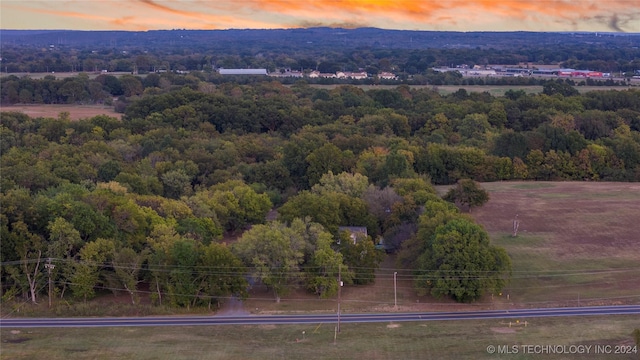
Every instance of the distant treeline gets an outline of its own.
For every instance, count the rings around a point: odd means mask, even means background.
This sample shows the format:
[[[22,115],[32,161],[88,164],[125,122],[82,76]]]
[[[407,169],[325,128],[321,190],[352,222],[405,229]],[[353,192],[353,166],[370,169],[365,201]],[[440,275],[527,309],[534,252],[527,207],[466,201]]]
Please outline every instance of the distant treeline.
[[[124,74],[126,75],[101,74],[94,76],[84,73],[74,76],[60,79],[53,75],[46,75],[41,79],[35,79],[28,76],[19,77],[14,75],[0,77],[0,105],[18,104],[112,104],[117,97],[116,110],[123,113],[127,100],[144,95],[160,94],[186,87],[196,90],[210,86],[228,83],[249,85],[264,82],[266,78],[262,76],[223,76],[213,72],[194,72],[189,74],[157,73],[142,75]],[[522,86],[543,85],[551,83],[563,83],[574,86],[627,86],[626,81],[615,81],[611,79],[601,80],[547,79],[531,77],[464,77],[458,72],[437,72],[429,70],[423,75],[416,75],[401,82],[410,85],[428,85],[436,87],[443,85],[469,85]],[[298,82],[325,85],[399,85],[398,81],[371,78],[362,80],[352,80],[325,78],[310,79],[284,78],[273,79],[285,85],[292,85]]]
[[[636,34],[602,34],[518,33],[476,33],[393,31],[377,29],[339,29],[316,28],[312,29],[266,30],[192,31],[104,32],[63,31],[38,33],[2,31],[2,73],[95,72],[138,72],[142,74],[157,71],[204,71],[220,68],[265,68],[272,72],[278,69],[315,70],[326,73],[363,70],[375,75],[381,71],[392,71],[404,79],[416,75],[424,75],[431,67],[467,65],[484,65],[554,64],[560,67],[615,73],[632,73],[640,68],[640,37]]]

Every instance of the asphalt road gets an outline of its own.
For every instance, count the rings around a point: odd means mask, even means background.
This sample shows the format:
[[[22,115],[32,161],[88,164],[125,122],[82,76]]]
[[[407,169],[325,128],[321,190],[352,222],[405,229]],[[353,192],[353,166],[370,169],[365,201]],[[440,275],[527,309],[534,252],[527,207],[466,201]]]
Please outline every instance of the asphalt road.
[[[335,323],[339,320],[337,314],[314,314],[312,315],[283,315],[207,316],[143,317],[91,318],[6,318],[0,319],[0,328],[85,327],[131,327],[154,326],[246,325],[267,324],[306,324]],[[640,305],[630,305],[626,306],[610,306],[526,309],[475,311],[467,312],[438,312],[404,313],[340,314],[340,323],[393,322],[451,320],[490,319],[502,319],[511,318],[523,320],[529,318],[571,316],[608,315],[625,315],[636,316],[640,315]]]

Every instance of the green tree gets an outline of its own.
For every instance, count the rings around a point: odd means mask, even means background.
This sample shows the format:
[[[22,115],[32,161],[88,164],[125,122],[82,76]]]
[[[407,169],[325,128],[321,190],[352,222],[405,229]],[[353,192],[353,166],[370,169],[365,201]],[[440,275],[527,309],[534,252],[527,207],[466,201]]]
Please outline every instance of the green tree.
[[[559,94],[566,97],[579,95],[579,91],[572,86],[559,80],[557,81],[549,81],[543,85],[543,94],[551,96],[557,94]]]
[[[18,285],[25,296],[29,298],[33,304],[36,304],[42,276],[42,268],[43,264],[42,252],[44,249],[44,244],[41,237],[36,234],[30,232],[26,223],[19,221],[11,225],[12,229],[8,233],[3,236],[3,248],[7,244],[12,245],[18,258],[9,260],[18,261],[18,267],[11,266],[7,270]]]
[[[352,283],[354,275],[344,263],[343,258],[343,254],[335,251],[329,246],[322,246],[314,251],[312,259],[308,265],[306,285],[307,289],[318,295],[322,298],[328,298],[336,294],[339,286],[338,281],[338,276],[346,284]]]
[[[430,179],[416,178],[399,178],[392,181],[391,185],[397,194],[401,196],[412,195],[412,194],[421,193],[435,194],[436,192],[432,184],[428,180]]]
[[[126,247],[115,249],[111,264],[115,273],[115,277],[118,282],[130,295],[132,304],[135,304],[139,302],[139,297],[137,289],[137,286],[141,279],[139,275],[142,268],[143,264],[147,259],[149,254],[148,249],[144,249],[139,253],[137,253],[131,248]]]
[[[291,178],[299,189],[308,189],[311,183],[307,177],[307,170],[309,166],[308,157],[312,152],[325,144],[327,140],[324,135],[302,131],[301,133],[292,135],[288,142],[283,145],[282,153],[283,157],[282,160],[284,165],[290,173]],[[317,177],[314,183],[325,173],[331,170],[335,173],[339,173],[343,169],[329,169],[323,170],[320,165],[320,161],[318,161]]]
[[[278,209],[279,217],[282,221],[291,222],[296,218],[305,218],[309,217],[311,221],[319,223],[332,233],[337,233],[338,227],[342,225],[341,222],[340,205],[328,197],[308,191],[302,191],[288,200],[283,206]]]
[[[92,242],[87,243],[81,248],[79,253],[80,261],[77,265],[71,278],[71,289],[76,297],[81,298],[85,301],[95,296],[95,287],[106,281],[101,273],[110,262],[113,256],[115,249],[115,244],[113,240],[100,238]]]
[[[450,296],[458,302],[469,302],[477,300],[487,292],[499,292],[505,285],[511,270],[511,262],[505,250],[494,246],[490,245],[488,235],[482,227],[467,219],[457,218],[439,226],[432,237],[425,240],[427,244],[426,250],[418,260],[418,274],[415,286],[421,291],[430,291],[433,296]]]
[[[99,181],[106,182],[112,181],[121,171],[121,167],[120,163],[114,160],[111,160],[104,163],[99,167],[97,175]]]
[[[58,263],[51,272],[52,279],[57,283],[62,284],[61,298],[63,297],[68,283],[73,275],[73,264],[77,257],[77,254],[83,242],[79,231],[75,229],[73,225],[63,218],[59,217],[50,222],[48,227],[49,233],[49,241],[47,253],[48,257],[56,259]]]
[[[129,97],[138,95],[142,94],[144,88],[142,83],[139,78],[132,75],[124,75],[120,77],[120,83],[124,96]]]
[[[164,193],[165,196],[170,198],[177,199],[184,195],[190,195],[192,192],[192,187],[191,183],[192,177],[187,174],[182,169],[165,172],[161,177],[162,183],[163,183]]]
[[[204,195],[208,194],[209,198],[204,201],[212,208],[220,222],[224,226],[226,230],[233,231],[241,229],[250,224],[258,224],[264,222],[267,214],[273,205],[267,194],[261,193],[257,193],[253,188],[241,181],[237,180],[232,180],[211,186]]]
[[[249,285],[245,277],[247,270],[240,259],[233,254],[230,248],[223,244],[212,243],[202,248],[197,269],[199,285],[201,293],[208,298],[210,307],[211,300],[215,300],[219,306],[223,299],[232,296],[244,299],[248,296],[247,289]]]
[[[473,139],[484,140],[485,136],[485,133],[489,130],[490,126],[487,115],[483,114],[476,113],[467,115],[457,124],[456,129],[459,134],[465,138],[469,139]]]
[[[361,197],[369,185],[368,178],[365,176],[358,173],[353,174],[345,172],[336,175],[331,171],[330,171],[322,175],[322,176],[317,184],[313,185],[312,190],[313,193],[323,194],[329,192],[336,192],[345,194],[352,197]]]
[[[457,184],[446,193],[444,197],[445,200],[454,203],[464,209],[465,207],[469,212],[472,207],[482,206],[484,204],[489,200],[489,193],[481,187],[478,183],[470,179],[462,179],[457,182]]]
[[[303,220],[296,218],[291,223],[291,229],[303,237],[305,244],[305,256],[303,268],[305,275],[305,284],[307,289],[323,298],[327,298],[335,295],[338,289],[338,274],[341,273],[342,281],[348,284],[352,282],[353,274],[344,263],[342,254],[336,251],[331,247],[334,242],[333,236],[321,225],[317,223],[311,222],[309,217]]]
[[[427,201],[424,206],[423,211],[418,220],[418,228],[416,236],[411,237],[402,243],[397,259],[399,266],[414,269],[418,268],[418,258],[427,250],[427,240],[433,236],[437,227],[455,218],[461,216],[459,210],[454,205],[436,197]]]
[[[327,143],[310,153],[306,159],[308,163],[308,168],[306,174],[309,181],[309,185],[312,186],[318,183],[323,175],[331,171],[334,173],[339,173],[344,170],[343,163],[343,155],[341,150],[331,143]]]
[[[346,230],[339,234],[340,238],[340,251],[344,258],[344,262],[353,272],[353,283],[359,285],[369,284],[375,282],[375,271],[379,266],[380,262],[384,259],[384,255],[382,251],[376,249],[374,244],[370,237],[366,236],[357,236],[354,241]]]
[[[169,253],[170,261],[170,267],[166,286],[171,304],[175,306],[183,306],[189,308],[195,305],[198,299],[199,287],[196,270],[199,254],[198,244],[194,240],[188,239],[180,238],[171,244]]]
[[[500,129],[504,127],[508,120],[506,111],[503,102],[496,101],[490,105],[491,107],[487,115],[488,117],[488,122],[494,127]]]
[[[386,156],[378,174],[380,177],[375,183],[381,186],[387,186],[392,180],[398,178],[410,178],[415,176],[415,173],[413,169],[413,154],[409,151],[397,149],[392,149],[390,153]]]
[[[153,282],[151,285],[154,291],[151,296],[153,301],[159,304],[163,304],[163,295],[168,288],[169,280],[169,273],[167,270],[171,265],[171,252],[173,244],[180,241],[181,237],[177,233],[174,227],[166,223],[164,224],[156,224],[146,239],[152,251],[148,262],[148,266]]]
[[[301,279],[302,275],[300,267],[304,260],[305,250],[306,245],[303,237],[285,224],[278,221],[274,221],[267,224],[254,226],[243,234],[239,241],[234,244],[233,250],[252,271],[252,275],[273,291],[276,301],[280,303],[280,296],[286,293]]]

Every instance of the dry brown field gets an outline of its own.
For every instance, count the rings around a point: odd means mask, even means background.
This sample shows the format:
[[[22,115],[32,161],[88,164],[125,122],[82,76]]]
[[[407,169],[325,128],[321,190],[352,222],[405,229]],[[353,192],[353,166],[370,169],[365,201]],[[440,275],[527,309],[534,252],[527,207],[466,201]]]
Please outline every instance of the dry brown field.
[[[511,233],[513,226],[513,220],[516,214],[520,222],[519,234],[525,236],[540,236],[547,240],[545,247],[551,251],[554,258],[561,260],[569,260],[578,258],[597,259],[605,257],[623,260],[640,260],[640,232],[638,226],[640,219],[640,183],[586,182],[497,182],[481,184],[490,194],[490,200],[485,206],[473,210],[472,214],[492,235],[497,236]]]
[[[481,184],[490,194],[490,201],[482,207],[472,210],[472,215],[489,233],[494,244],[504,247],[512,258],[513,272],[511,283],[504,291],[510,298],[508,302],[523,306],[640,303],[640,183],[584,182],[496,182]],[[519,223],[517,238],[512,236],[514,220],[517,216]]]
[[[75,121],[80,119],[89,118],[99,115],[106,115],[120,119],[123,115],[115,112],[113,106],[91,105],[30,105],[20,104],[18,105],[2,106],[0,110],[4,112],[21,112],[33,118],[43,117],[48,118],[58,118],[60,113],[67,112],[69,113],[70,119]]]

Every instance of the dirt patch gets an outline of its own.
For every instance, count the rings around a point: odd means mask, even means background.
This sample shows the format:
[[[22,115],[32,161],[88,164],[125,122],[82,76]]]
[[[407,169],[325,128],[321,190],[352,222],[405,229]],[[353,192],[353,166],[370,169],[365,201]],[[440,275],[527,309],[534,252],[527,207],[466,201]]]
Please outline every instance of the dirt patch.
[[[503,327],[494,327],[490,328],[492,332],[496,333],[505,334],[511,334],[516,333],[516,329],[515,328]]]
[[[33,118],[43,117],[48,118],[58,118],[61,113],[65,112],[69,113],[70,119],[74,121],[87,118],[91,118],[98,115],[105,115],[121,119],[122,114],[115,112],[113,107],[102,106],[98,105],[91,106],[79,105],[11,105],[11,106],[2,106],[2,112],[21,112]]]
[[[18,338],[6,339],[3,340],[3,342],[7,343],[16,344],[25,342],[30,340],[29,338],[19,337]]]
[[[389,324],[385,327],[390,328],[397,328],[401,326],[398,324]]]

